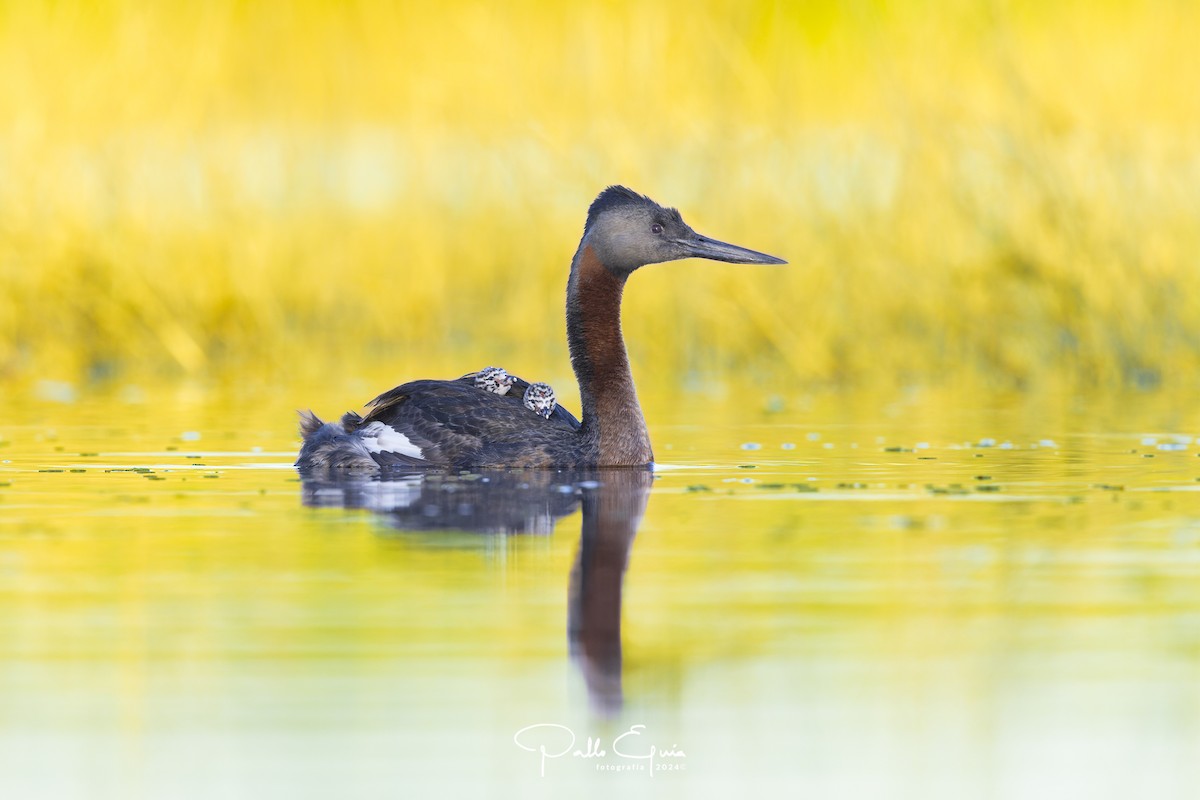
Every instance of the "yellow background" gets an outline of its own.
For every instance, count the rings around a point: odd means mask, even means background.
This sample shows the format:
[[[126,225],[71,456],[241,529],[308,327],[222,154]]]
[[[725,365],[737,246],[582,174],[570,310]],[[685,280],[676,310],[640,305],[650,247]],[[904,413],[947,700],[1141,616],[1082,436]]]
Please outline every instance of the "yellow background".
[[[742,267],[695,262],[654,267],[633,278],[624,320],[639,381],[752,381],[781,387],[975,381],[1017,388],[1062,381],[1088,386],[1155,385],[1191,379],[1200,345],[1200,55],[1200,13],[1194,3],[1057,2],[448,4],[273,2],[51,4],[15,2],[0,11],[0,380],[13,387],[45,379],[91,386],[136,378],[264,381],[453,376],[495,361],[523,374],[569,381],[561,307],[566,274],[589,201],[608,183],[624,183],[680,210],[700,232],[786,257],[788,268]]]

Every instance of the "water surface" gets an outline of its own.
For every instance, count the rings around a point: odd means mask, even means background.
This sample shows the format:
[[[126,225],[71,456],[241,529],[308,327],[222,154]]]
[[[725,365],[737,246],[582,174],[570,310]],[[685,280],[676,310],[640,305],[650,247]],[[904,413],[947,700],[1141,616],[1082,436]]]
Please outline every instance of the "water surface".
[[[11,403],[0,430],[0,797],[406,797],[434,791],[465,796],[711,796],[782,789],[801,797],[1189,797],[1200,782],[1200,462],[1199,425],[1177,401],[1152,397],[1103,405],[827,398],[783,413],[732,414],[685,404],[666,422],[650,420],[661,468],[655,472],[393,475],[386,481],[303,481],[290,466],[297,445],[287,410],[188,401],[142,409],[112,400],[67,405]]]

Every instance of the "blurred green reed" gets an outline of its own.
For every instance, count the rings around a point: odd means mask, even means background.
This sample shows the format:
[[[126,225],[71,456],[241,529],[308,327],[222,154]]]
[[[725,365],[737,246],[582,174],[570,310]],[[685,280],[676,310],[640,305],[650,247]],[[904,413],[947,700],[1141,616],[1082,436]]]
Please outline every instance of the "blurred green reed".
[[[218,2],[6,3],[0,15],[0,382],[235,376],[305,379],[385,370],[397,378],[460,373],[494,360],[537,374],[567,375],[561,303],[567,269],[589,200],[604,185],[621,181],[679,208],[699,231],[789,258],[785,269],[692,263],[653,268],[634,278],[624,322],[639,376],[764,382],[783,387],[976,380],[1011,388],[1064,380],[1089,387],[1189,381],[1200,351],[1200,100],[1199,9],[1185,3],[975,2],[919,3],[547,3]]]

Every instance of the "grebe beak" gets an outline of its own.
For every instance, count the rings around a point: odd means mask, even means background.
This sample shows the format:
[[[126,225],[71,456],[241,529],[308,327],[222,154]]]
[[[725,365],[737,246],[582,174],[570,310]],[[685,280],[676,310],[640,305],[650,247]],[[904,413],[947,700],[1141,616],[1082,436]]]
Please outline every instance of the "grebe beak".
[[[694,257],[732,263],[747,264],[787,264],[785,260],[770,255],[706,237],[695,233],[693,236],[682,240],[679,243],[686,252],[686,257]]]

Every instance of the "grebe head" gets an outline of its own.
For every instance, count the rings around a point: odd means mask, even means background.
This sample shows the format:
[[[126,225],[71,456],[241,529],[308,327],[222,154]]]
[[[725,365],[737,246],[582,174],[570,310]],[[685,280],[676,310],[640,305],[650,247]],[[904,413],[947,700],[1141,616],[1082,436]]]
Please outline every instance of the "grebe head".
[[[616,274],[626,275],[644,265],[694,257],[735,263],[756,264],[782,264],[787,262],[779,258],[700,235],[687,224],[676,209],[663,207],[649,198],[622,186],[612,186],[600,193],[589,209],[583,243],[593,249],[601,262]]]
[[[474,387],[500,395],[506,395],[514,383],[514,379],[504,369],[497,367],[486,367],[475,374]]]
[[[550,385],[541,382],[531,384],[524,394],[523,401],[525,406],[547,420],[553,412],[556,405],[555,393]]]

